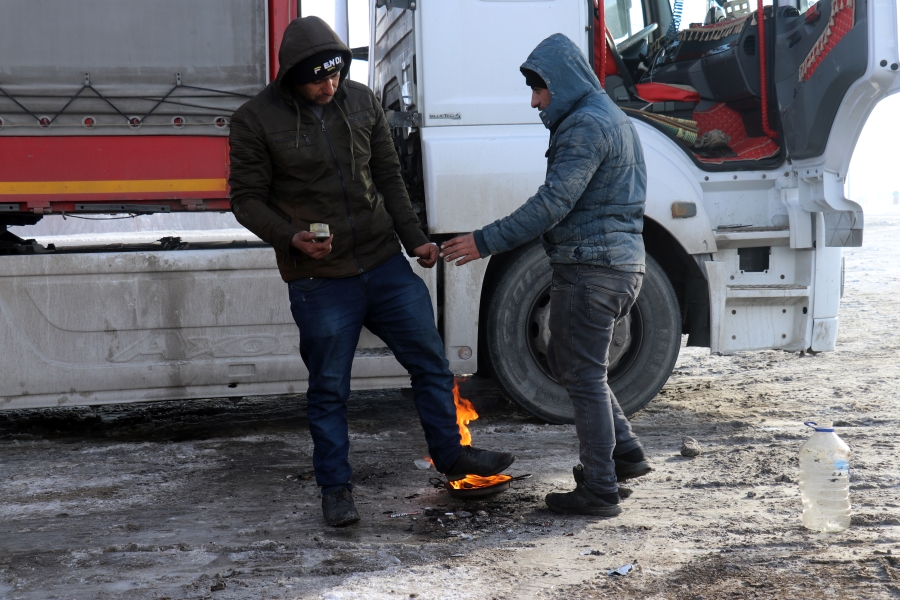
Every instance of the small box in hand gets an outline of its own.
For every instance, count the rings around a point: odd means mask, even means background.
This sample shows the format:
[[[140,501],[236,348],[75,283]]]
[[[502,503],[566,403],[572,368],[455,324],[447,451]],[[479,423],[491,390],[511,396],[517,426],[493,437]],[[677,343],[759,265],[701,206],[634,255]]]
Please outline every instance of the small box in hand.
[[[330,232],[328,224],[320,223],[311,223],[310,226],[310,232],[314,234],[314,242],[321,242],[325,240],[330,236]]]

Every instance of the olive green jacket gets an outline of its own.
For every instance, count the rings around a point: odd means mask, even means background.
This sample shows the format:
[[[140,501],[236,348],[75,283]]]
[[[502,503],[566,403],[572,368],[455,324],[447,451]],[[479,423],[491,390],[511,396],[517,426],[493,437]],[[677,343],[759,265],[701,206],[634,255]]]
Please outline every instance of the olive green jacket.
[[[314,16],[295,20],[287,27],[279,53],[280,68],[276,80],[232,115],[230,137],[230,205],[239,222],[275,249],[279,270],[286,283],[299,278],[352,276],[374,268],[400,252],[400,241],[408,253],[428,240],[410,203],[385,115],[371,89],[346,78],[352,53],[324,22]],[[323,50],[344,51],[346,58],[340,85],[332,101],[324,106],[322,121],[281,82],[289,69],[300,61]],[[310,223],[327,223],[334,237],[330,254],[321,259],[313,259],[292,247],[291,240],[298,231],[308,231]]]

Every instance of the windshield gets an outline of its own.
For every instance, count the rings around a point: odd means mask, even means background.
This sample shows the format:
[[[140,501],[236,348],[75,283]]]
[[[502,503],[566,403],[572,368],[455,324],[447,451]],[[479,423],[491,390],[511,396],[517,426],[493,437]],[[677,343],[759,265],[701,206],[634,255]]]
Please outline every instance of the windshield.
[[[715,7],[718,21],[733,16],[740,16],[754,12],[757,7],[757,0],[736,0],[719,3],[714,0],[682,0],[681,20],[678,30],[686,30],[692,25],[706,24],[710,9]],[[816,3],[812,0],[799,0],[801,11],[805,11],[808,5]],[[763,4],[767,6],[772,5],[772,0],[764,0]],[[670,4],[673,10],[673,14],[677,12],[674,3],[670,0]]]
[[[640,0],[604,0],[606,24],[615,42],[619,43],[644,28],[644,19],[642,7]]]

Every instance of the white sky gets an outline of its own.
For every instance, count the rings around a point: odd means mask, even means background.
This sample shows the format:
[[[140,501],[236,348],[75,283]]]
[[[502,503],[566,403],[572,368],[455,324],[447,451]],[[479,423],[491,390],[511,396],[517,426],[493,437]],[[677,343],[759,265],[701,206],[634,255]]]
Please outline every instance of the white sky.
[[[867,213],[900,212],[900,206],[892,205],[892,193],[900,190],[900,104],[900,93],[881,101],[868,120],[854,152],[849,175],[849,197],[862,204]],[[349,0],[350,32],[350,47],[368,46],[369,31],[368,14],[368,0]],[[333,26],[334,22],[334,0],[302,0],[302,16],[317,15]],[[354,61],[351,70],[351,79],[367,83],[368,64],[360,61]],[[694,17],[685,14],[683,20],[688,21]]]
[[[368,12],[369,0],[348,0],[350,47],[356,47],[367,46],[369,42],[369,25]],[[301,0],[302,16],[318,16],[334,27],[335,0]],[[367,84],[368,74],[368,66],[367,62],[356,60],[351,65],[350,79]]]

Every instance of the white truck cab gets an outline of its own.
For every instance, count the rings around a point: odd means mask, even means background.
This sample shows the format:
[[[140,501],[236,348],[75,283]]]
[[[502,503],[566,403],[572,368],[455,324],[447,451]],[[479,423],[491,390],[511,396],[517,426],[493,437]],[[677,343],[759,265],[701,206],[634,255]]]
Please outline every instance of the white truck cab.
[[[828,351],[835,347],[842,276],[841,247],[861,245],[864,214],[845,194],[844,182],[855,143],[874,104],[900,87],[895,0],[779,0],[759,17],[755,1],[655,0],[531,0],[371,0],[370,83],[388,114],[410,195],[432,240],[438,242],[506,216],[528,199],[543,181],[548,133],[529,104],[530,93],[518,68],[535,46],[550,34],[564,33],[586,52],[609,94],[635,122],[645,153],[648,175],[644,236],[648,271],[635,309],[618,324],[611,351],[610,384],[627,414],[637,411],[654,397],[672,372],[682,341],[723,353],[765,349]],[[246,232],[207,233],[56,239],[56,247],[22,253],[5,226],[36,221],[55,198],[36,198],[35,202],[0,205],[0,409],[304,392],[306,375],[297,348],[297,332],[271,250]],[[443,264],[429,271],[415,267],[431,291],[452,372],[492,375],[514,401],[550,422],[571,421],[571,403],[545,367],[551,265],[538,242],[460,267]],[[191,64],[193,46],[157,48],[153,26],[164,36],[168,22],[143,19],[144,6],[119,5],[114,19],[106,3],[87,3],[60,28],[94,50],[54,57],[58,49],[42,47],[41,64],[80,64],[94,54],[108,57],[107,72],[138,76],[138,70],[117,70],[129,57],[110,55],[96,26],[112,19],[133,20],[160,58],[160,98],[169,77],[193,75],[178,65]],[[61,127],[32,124],[15,94],[33,94],[34,58],[24,47],[2,67],[7,96],[0,97],[0,150],[32,136],[94,135],[81,114],[77,102],[59,112]],[[241,41],[248,83],[235,95],[256,93],[271,72],[268,29],[255,26],[271,17],[265,0],[217,2],[178,0],[184,18],[208,25],[211,17],[251,10],[256,19],[232,18],[231,25],[248,24]],[[353,362],[353,388],[405,387],[409,378],[381,341],[365,331]],[[173,149],[186,130],[168,116],[155,113],[157,120],[122,128],[122,140],[154,135]],[[227,136],[227,101],[217,99],[215,118],[204,125],[212,136]],[[79,175],[62,162],[67,174],[50,188],[62,190]],[[22,0],[13,4],[24,17],[38,6]],[[193,211],[212,205],[201,199],[184,201]],[[0,182],[0,194],[28,187]],[[90,98],[90,110],[108,110],[99,100]],[[72,8],[56,2],[60,20]],[[204,58],[218,65],[222,52]]]
[[[619,324],[611,352],[610,384],[627,413],[637,410],[657,394],[673,368],[684,333],[689,343],[721,353],[766,349],[829,351],[835,347],[842,274],[841,247],[861,245],[863,217],[860,207],[845,197],[843,185],[854,145],[873,106],[898,86],[896,7],[893,1],[789,0],[765,7],[761,33],[756,2],[696,2],[685,14],[702,16],[701,23],[675,22],[668,0],[605,0],[602,15],[595,0],[470,0],[459,2],[377,0],[371,12],[370,85],[392,115],[409,186],[431,235],[437,239],[476,229],[511,213],[535,192],[544,179],[548,133],[529,103],[530,93],[518,68],[535,46],[552,33],[563,33],[577,43],[592,61],[608,93],[634,120],[645,152],[648,176],[644,239],[648,252],[647,275],[635,310]],[[442,321],[448,359],[457,373],[491,371],[512,399],[553,422],[572,418],[565,390],[553,381],[545,364],[550,268],[542,249],[536,244],[460,267],[443,267]],[[713,150],[696,148],[692,141],[715,129],[726,134],[730,142]],[[760,63],[759,33],[765,38],[766,62]]]

